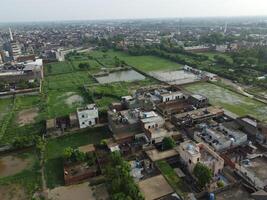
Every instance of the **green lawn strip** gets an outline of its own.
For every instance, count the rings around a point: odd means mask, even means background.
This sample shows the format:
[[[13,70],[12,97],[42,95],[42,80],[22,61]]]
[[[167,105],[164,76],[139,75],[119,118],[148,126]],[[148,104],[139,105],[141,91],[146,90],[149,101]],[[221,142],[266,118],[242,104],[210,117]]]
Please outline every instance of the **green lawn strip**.
[[[19,173],[15,175],[2,178],[0,178],[0,185],[4,185],[17,184],[23,187],[25,190],[30,200],[34,192],[35,192],[41,188],[41,178],[39,161],[36,154],[33,151],[25,153],[19,154],[17,155],[20,157],[25,158],[29,158],[32,160],[32,164],[26,169]]]
[[[183,182],[177,175],[171,166],[165,161],[158,161],[157,160],[156,165],[163,175],[167,181],[175,191],[175,192],[183,198],[185,198],[186,194],[184,191],[186,190]]]
[[[62,158],[64,150],[67,147],[71,147],[75,148],[83,145],[90,144],[95,144],[100,143],[101,140],[104,139],[111,137],[110,132],[109,132],[107,127],[103,127],[99,128],[95,128],[87,130],[81,130],[75,133],[58,138],[54,139],[49,139],[48,142],[46,150],[46,154],[45,172],[46,176],[47,184],[49,188],[53,188],[59,185],[63,185],[64,184],[63,175],[63,162]]]

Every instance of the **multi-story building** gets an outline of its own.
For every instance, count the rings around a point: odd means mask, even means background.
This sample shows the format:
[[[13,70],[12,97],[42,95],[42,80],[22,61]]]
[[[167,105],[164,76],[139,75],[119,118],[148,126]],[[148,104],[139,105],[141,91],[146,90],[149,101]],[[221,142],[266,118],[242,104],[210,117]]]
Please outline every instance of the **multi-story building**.
[[[77,110],[77,114],[80,128],[85,128],[94,126],[98,121],[99,117],[98,113],[98,109],[95,104],[90,104],[83,108],[78,108]]]
[[[201,163],[208,167],[212,171],[214,176],[220,174],[224,166],[224,160],[215,152],[205,144],[203,143],[199,143],[197,144],[192,141],[189,140],[182,143],[178,146],[178,151],[180,155],[181,160],[184,162],[187,167],[189,172],[193,173],[194,168],[199,161]]]

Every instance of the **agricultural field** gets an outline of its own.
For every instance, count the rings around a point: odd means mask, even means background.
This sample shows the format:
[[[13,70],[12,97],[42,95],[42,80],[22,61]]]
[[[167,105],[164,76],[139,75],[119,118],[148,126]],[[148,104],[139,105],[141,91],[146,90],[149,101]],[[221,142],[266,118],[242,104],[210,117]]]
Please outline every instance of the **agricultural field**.
[[[157,84],[158,82],[154,80],[146,78],[146,79],[142,81],[130,82],[121,82],[109,84],[107,84],[91,85],[87,87],[88,97],[92,102],[96,103],[100,110],[104,110],[107,109],[108,105],[113,102],[117,102],[120,101],[122,96],[132,95],[138,88],[150,85]]]
[[[222,87],[209,83],[198,83],[196,84],[192,84],[185,86],[185,89],[191,92],[204,95],[209,98],[211,104],[217,105],[221,106],[230,111],[240,116],[249,115],[250,115],[260,120],[265,121],[267,120],[267,105],[255,100],[245,96],[239,94]]]
[[[45,173],[48,187],[53,188],[64,184],[63,171],[63,159],[62,161],[63,153],[65,148],[70,147],[76,148],[83,145],[100,143],[101,140],[104,139],[111,137],[111,136],[107,128],[108,127],[102,127],[100,128],[96,128],[88,130],[82,130],[72,134],[73,135],[67,135],[63,137],[55,139],[52,139],[48,140],[48,142],[46,150],[46,158],[47,160],[45,164]]]
[[[37,156],[32,149],[24,152],[20,152],[13,154],[4,155],[0,157],[0,199],[3,200],[15,199],[20,200],[26,200],[30,199],[36,190],[40,189],[41,185],[41,180],[40,171],[39,160]]]
[[[154,56],[132,56],[124,52],[114,51],[111,50],[106,52],[96,51],[90,52],[90,56],[91,55],[97,58],[108,57],[117,57],[121,60],[125,61],[127,64],[132,66],[144,72],[157,71],[162,71],[177,70],[181,69],[182,65],[179,64],[165,59]]]
[[[2,105],[9,104],[5,107],[1,107],[0,109],[4,111],[8,109],[8,113],[5,114],[4,118],[0,121],[1,123],[0,136],[1,140],[0,141],[0,145],[7,144],[11,144],[15,138],[22,137],[26,137],[30,138],[40,134],[43,127],[41,122],[43,117],[40,113],[42,112],[43,108],[42,102],[40,96],[35,95],[33,96],[17,96],[13,99],[14,98],[6,99],[1,99],[0,102],[4,104]]]

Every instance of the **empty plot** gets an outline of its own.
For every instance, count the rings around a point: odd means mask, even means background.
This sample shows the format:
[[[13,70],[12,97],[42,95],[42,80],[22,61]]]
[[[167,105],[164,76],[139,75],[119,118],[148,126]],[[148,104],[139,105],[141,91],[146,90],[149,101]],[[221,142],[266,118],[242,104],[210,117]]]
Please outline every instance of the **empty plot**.
[[[265,121],[267,120],[267,105],[265,104],[250,98],[231,91],[222,87],[213,84],[207,83],[196,83],[198,84],[193,84],[185,86],[185,88],[189,91],[194,93],[201,94],[209,98],[209,100],[212,104],[221,106],[230,111],[240,116],[249,115],[250,115],[260,120]]]
[[[128,70],[126,71],[120,71],[112,73],[109,74],[105,76],[97,77],[96,80],[100,83],[109,83],[116,82],[127,81],[127,82],[140,80],[144,80],[146,78],[143,75],[133,70]]]
[[[150,72],[149,75],[150,75],[156,79],[157,79],[164,82],[169,83],[167,84],[177,85],[189,83],[192,83],[200,80],[200,78],[196,75],[192,73],[184,71],[185,70],[179,70],[177,71],[166,71]]]

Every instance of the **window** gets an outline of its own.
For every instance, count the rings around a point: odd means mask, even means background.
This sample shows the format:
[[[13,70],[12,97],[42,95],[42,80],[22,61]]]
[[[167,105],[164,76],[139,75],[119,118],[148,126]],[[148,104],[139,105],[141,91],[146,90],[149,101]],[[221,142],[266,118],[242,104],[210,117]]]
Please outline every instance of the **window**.
[[[193,163],[192,162],[189,158],[189,164]]]
[[[198,157],[197,159],[198,163],[200,159]]]

